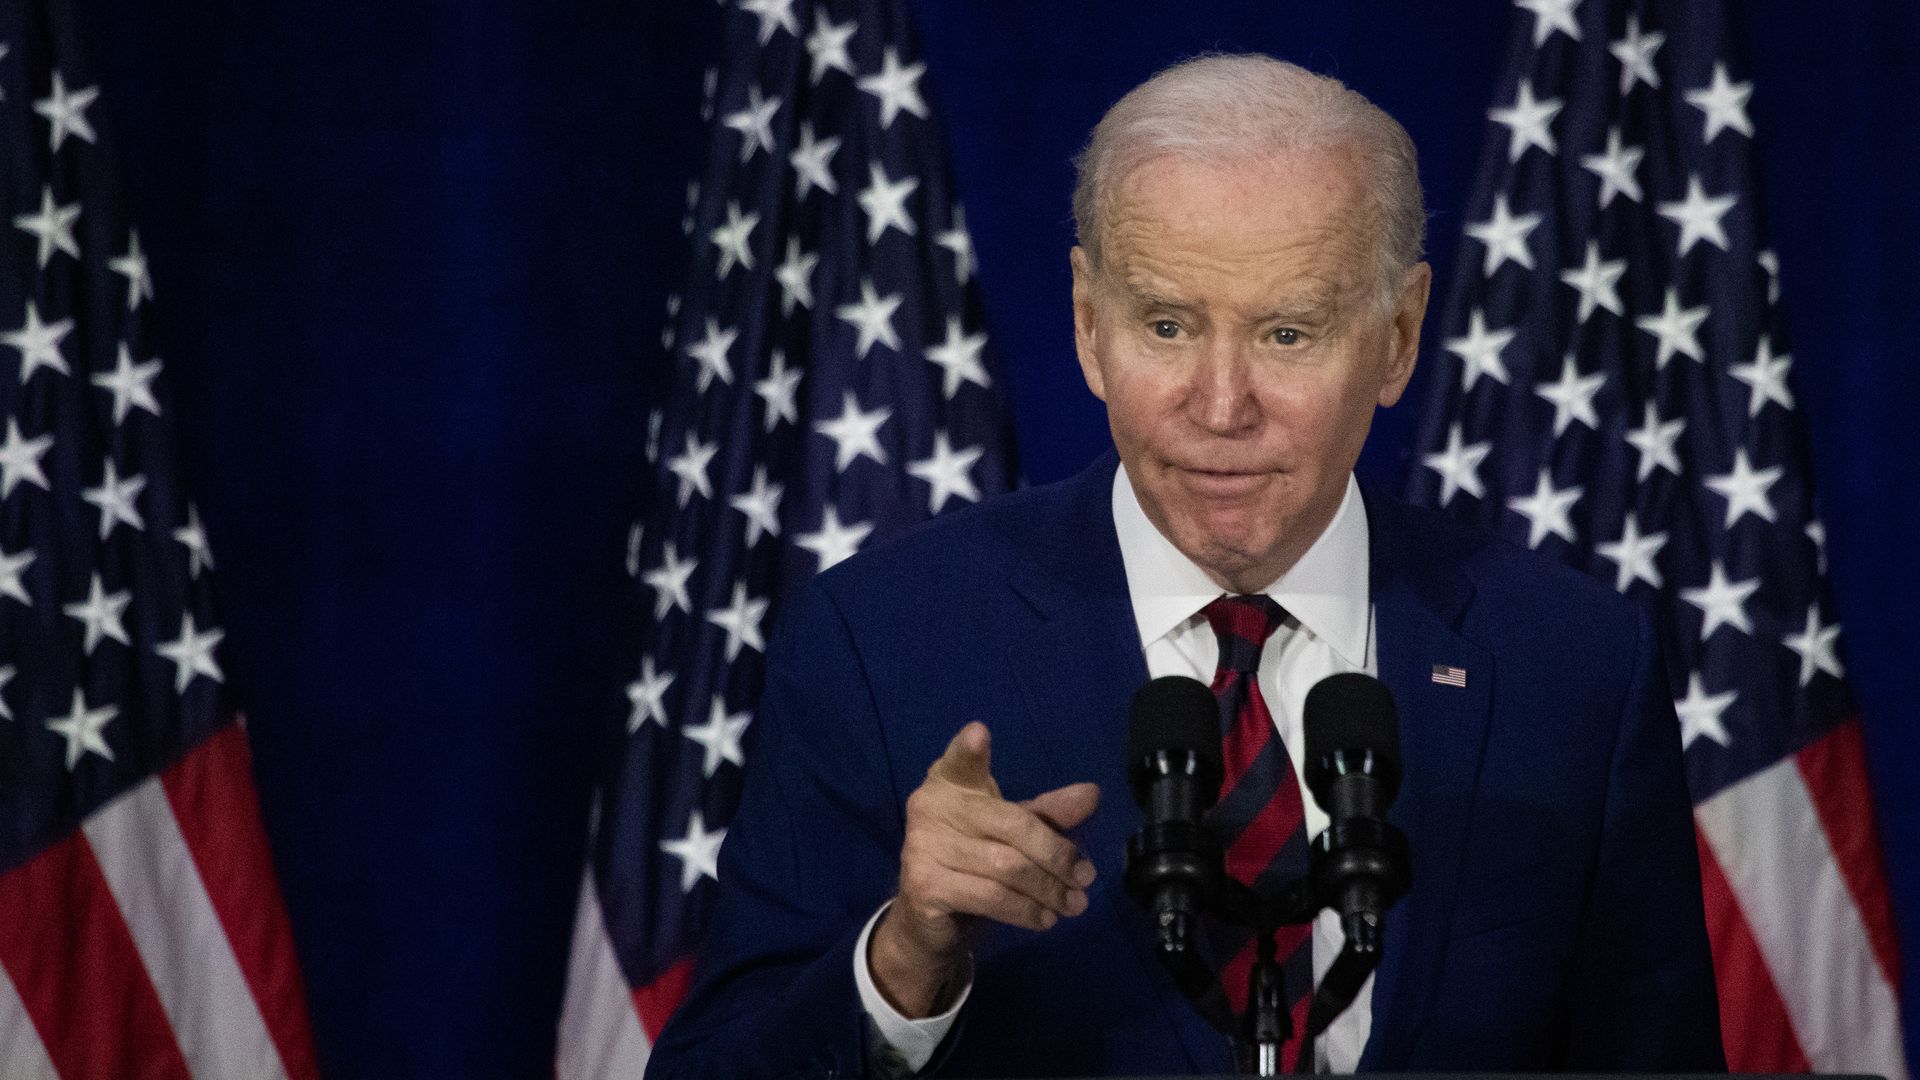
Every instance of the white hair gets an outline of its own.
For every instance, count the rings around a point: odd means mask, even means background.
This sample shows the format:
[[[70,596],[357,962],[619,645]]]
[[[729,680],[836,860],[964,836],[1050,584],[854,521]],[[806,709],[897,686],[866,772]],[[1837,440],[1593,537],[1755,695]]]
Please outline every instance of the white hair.
[[[1367,204],[1361,239],[1375,262],[1382,305],[1396,303],[1402,274],[1423,256],[1426,219],[1414,145],[1403,127],[1384,111],[1339,81],[1261,54],[1203,55],[1166,68],[1121,98],[1103,117],[1075,162],[1078,179],[1072,202],[1077,236],[1092,265],[1099,267],[1105,215],[1119,183],[1132,170],[1152,158],[1171,155],[1207,162],[1239,162],[1337,147],[1353,155]]]

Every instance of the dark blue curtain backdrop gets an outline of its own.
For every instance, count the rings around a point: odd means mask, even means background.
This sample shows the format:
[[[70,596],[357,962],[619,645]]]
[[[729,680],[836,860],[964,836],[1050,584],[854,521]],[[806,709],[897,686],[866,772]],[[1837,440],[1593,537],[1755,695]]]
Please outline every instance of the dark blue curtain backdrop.
[[[588,784],[621,715],[629,596],[620,567],[647,403],[658,390],[660,309],[681,265],[680,206],[704,143],[696,102],[720,12],[710,0],[644,3],[79,0],[88,7],[103,123],[121,142],[158,288],[159,338],[185,423],[185,451],[218,562],[230,673],[250,711],[261,794],[304,965],[323,1065],[330,1077],[546,1076],[585,825]],[[1812,419],[1849,665],[1865,703],[1868,741],[1906,941],[1920,943],[1920,800],[1907,783],[1916,755],[1916,467],[1915,258],[1920,249],[1920,8],[1903,2],[1738,2],[1794,346],[1794,390]],[[997,341],[1012,375],[1026,474],[1036,482],[1070,474],[1105,445],[1104,420],[1071,361],[1067,294],[1069,157],[1106,104],[1165,62],[1208,48],[1266,50],[1344,78],[1404,120],[1422,150],[1437,270],[1448,275],[1510,11],[1506,2],[918,0],[933,104],[945,114]],[[1363,469],[1396,477],[1407,462],[1413,400],[1379,422]]]

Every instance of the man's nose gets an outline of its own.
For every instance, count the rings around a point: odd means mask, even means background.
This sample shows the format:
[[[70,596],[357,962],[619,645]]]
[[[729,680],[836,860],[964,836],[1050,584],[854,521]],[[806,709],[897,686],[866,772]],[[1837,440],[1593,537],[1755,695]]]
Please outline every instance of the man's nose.
[[[1197,359],[1190,402],[1194,421],[1213,434],[1228,435],[1242,432],[1258,422],[1258,406],[1253,392],[1252,359],[1249,346],[1242,342],[1216,336]]]

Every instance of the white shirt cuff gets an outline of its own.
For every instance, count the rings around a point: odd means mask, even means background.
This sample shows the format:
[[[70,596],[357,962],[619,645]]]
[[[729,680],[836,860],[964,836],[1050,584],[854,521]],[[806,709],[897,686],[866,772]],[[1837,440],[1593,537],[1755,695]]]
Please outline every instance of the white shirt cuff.
[[[895,1010],[880,992],[873,979],[868,960],[869,943],[875,927],[890,905],[888,900],[869,920],[858,939],[853,952],[854,976],[862,1005],[872,1025],[876,1055],[885,1074],[897,1076],[913,1075],[924,1068],[952,1026],[971,989],[971,974],[950,1008],[939,1014],[922,1019],[908,1019]]]

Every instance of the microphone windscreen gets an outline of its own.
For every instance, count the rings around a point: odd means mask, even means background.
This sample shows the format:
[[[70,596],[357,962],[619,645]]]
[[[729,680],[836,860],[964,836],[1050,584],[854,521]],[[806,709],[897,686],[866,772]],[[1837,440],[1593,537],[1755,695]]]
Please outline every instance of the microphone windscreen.
[[[1150,681],[1135,694],[1131,708],[1128,751],[1130,769],[1157,751],[1190,751],[1218,777],[1222,764],[1219,707],[1212,691],[1197,679],[1181,676],[1166,676]]]
[[[1352,672],[1328,676],[1309,690],[1303,709],[1306,749],[1306,770],[1310,785],[1315,786],[1315,772],[1324,772],[1336,752],[1347,751],[1349,757],[1357,757],[1356,751],[1371,754],[1373,766],[1366,771],[1385,782],[1390,791],[1397,789],[1401,771],[1397,709],[1390,692],[1380,680],[1362,673]]]

